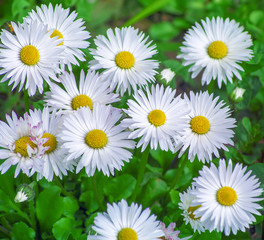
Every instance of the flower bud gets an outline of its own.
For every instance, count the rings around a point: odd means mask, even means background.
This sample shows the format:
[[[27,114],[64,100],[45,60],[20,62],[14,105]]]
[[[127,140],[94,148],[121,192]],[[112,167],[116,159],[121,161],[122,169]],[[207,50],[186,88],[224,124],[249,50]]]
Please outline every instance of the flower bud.
[[[168,84],[171,80],[172,80],[175,75],[175,74],[171,69],[167,68],[168,69],[165,69],[161,71],[161,79],[165,79]]]
[[[241,102],[243,99],[243,95],[245,91],[245,89],[237,87],[236,87],[233,92],[232,92],[230,96],[233,101],[239,103],[237,102]]]
[[[32,199],[33,199],[35,194],[33,189],[34,183],[30,183],[32,184],[27,185],[29,184],[23,184],[19,186],[16,196],[14,200],[16,203],[21,202],[28,201]]]

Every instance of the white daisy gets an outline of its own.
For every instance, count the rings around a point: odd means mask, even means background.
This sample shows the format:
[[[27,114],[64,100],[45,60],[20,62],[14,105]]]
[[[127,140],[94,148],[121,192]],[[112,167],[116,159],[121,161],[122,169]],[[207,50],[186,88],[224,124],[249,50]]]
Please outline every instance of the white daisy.
[[[42,157],[43,166],[40,172],[38,173],[37,178],[38,180],[44,177],[49,181],[52,181],[54,175],[58,176],[58,177],[62,178],[62,175],[67,175],[67,170],[73,170],[73,162],[68,162],[64,161],[67,152],[61,147],[62,143],[58,137],[59,132],[60,134],[61,127],[63,120],[63,118],[60,113],[57,113],[54,111],[50,113],[48,107],[44,107],[43,111],[35,109],[34,111],[30,110],[30,114],[33,123],[42,122],[42,128],[41,138],[46,139],[43,143],[43,147],[45,148],[45,152]]]
[[[262,209],[261,205],[254,203],[263,199],[259,197],[263,191],[255,175],[251,176],[250,177],[251,171],[246,172],[246,167],[242,168],[242,164],[236,164],[233,170],[232,167],[232,162],[230,159],[227,166],[225,160],[220,160],[218,170],[212,162],[210,168],[204,166],[200,172],[200,176],[194,179],[194,185],[197,189],[192,192],[196,196],[192,203],[195,205],[202,205],[195,212],[195,216],[200,218],[205,227],[211,231],[215,229],[218,231],[224,231],[225,235],[229,235],[231,230],[233,234],[236,234],[238,230],[244,231],[256,220],[253,214],[260,215],[257,209]]]
[[[98,170],[103,172],[103,174],[109,176],[110,174],[114,175],[114,169],[121,170],[121,166],[124,165],[123,161],[128,162],[132,155],[131,151],[126,150],[134,148],[134,142],[128,139],[129,133],[124,131],[123,127],[116,124],[122,116],[121,111],[110,106],[106,106],[98,104],[94,104],[93,111],[92,111],[87,107],[83,107],[77,110],[73,113],[66,116],[63,124],[64,128],[62,129],[61,138],[64,141],[63,146],[68,150],[69,154],[66,160],[78,159],[77,170],[76,168],[77,174],[84,166],[88,176],[92,176],[97,168]]]
[[[180,231],[174,231],[175,226],[176,228],[176,223],[173,222],[169,224],[167,228],[166,229],[166,225],[162,222],[160,222],[160,225],[162,230],[164,234],[164,237],[159,238],[165,240],[186,240],[191,238],[192,236],[187,237],[183,238],[179,238],[178,236],[180,233]]]
[[[81,70],[79,85],[79,89],[78,87],[73,73],[71,72],[70,74],[66,72],[60,76],[60,80],[65,90],[53,83],[50,88],[51,92],[46,93],[46,99],[47,105],[53,108],[57,109],[61,109],[66,113],[72,112],[83,106],[93,108],[94,103],[107,104],[119,101],[118,95],[110,92],[109,87],[109,83],[106,81],[101,81],[99,74],[94,71],[89,70],[85,78],[84,70]]]
[[[243,71],[243,68],[238,63],[244,61],[248,61],[252,58],[253,50],[248,49],[252,44],[251,36],[247,32],[243,32],[244,28],[233,20],[225,19],[225,20],[219,17],[211,19],[206,18],[206,21],[202,20],[202,26],[196,22],[195,27],[194,27],[188,31],[184,38],[184,46],[180,48],[182,53],[177,58],[184,58],[184,65],[192,65],[189,71],[192,72],[191,78],[195,78],[203,69],[202,80],[202,84],[209,84],[212,79],[217,79],[219,88],[221,87],[222,81],[226,84],[228,79],[231,83],[234,74],[241,81],[241,77],[238,70]]]
[[[160,227],[155,215],[150,215],[151,211],[148,208],[142,211],[142,206],[137,204],[133,203],[129,207],[126,201],[123,199],[118,203],[113,203],[113,205],[107,204],[107,212],[103,213],[99,213],[95,218],[93,228],[98,234],[95,239],[102,240],[157,240],[164,235]]]
[[[192,203],[195,198],[195,197],[192,193],[195,189],[192,185],[192,189],[191,187],[188,188],[186,192],[182,193],[179,194],[180,198],[179,208],[183,210],[183,212],[184,213],[180,214],[184,216],[184,220],[187,225],[189,222],[194,232],[197,231],[200,233],[205,231],[205,229],[199,218],[198,219],[195,215],[195,210],[199,208],[200,206],[201,205],[195,206],[191,206]]]
[[[138,33],[138,29],[134,29],[133,27],[124,27],[123,29],[116,28],[114,33],[112,29],[108,29],[107,34],[108,39],[105,37],[100,35],[95,39],[96,49],[90,49],[95,60],[90,61],[91,69],[104,69],[102,79],[110,79],[110,87],[114,89],[122,95],[128,90],[129,95],[131,92],[131,86],[135,92],[138,86],[145,86],[149,82],[154,82],[155,80],[154,76],[157,72],[153,69],[158,69],[158,61],[149,59],[158,52],[155,49],[155,45],[150,46],[151,41],[146,44],[148,37],[144,38],[145,36],[143,32]]]
[[[197,154],[197,156],[199,161],[205,162],[206,161],[208,162],[212,160],[212,154],[219,158],[219,149],[223,149],[228,152],[228,148],[224,145],[229,144],[233,145],[233,141],[231,139],[235,133],[231,129],[235,127],[235,119],[230,117],[231,113],[229,107],[225,106],[223,101],[218,102],[219,97],[213,98],[213,94],[209,95],[208,91],[195,94],[191,91],[190,94],[190,100],[185,94],[185,98],[191,109],[191,111],[188,117],[188,121],[189,125],[185,130],[183,141],[181,151],[180,149],[179,158],[189,146],[189,150],[188,157],[192,162]]]
[[[11,24],[14,30],[14,35],[3,29],[0,38],[2,43],[0,46],[0,69],[0,75],[5,74],[1,82],[7,81],[10,78],[9,85],[13,84],[13,90],[20,82],[19,92],[25,86],[30,96],[36,93],[36,86],[41,94],[43,91],[43,79],[49,84],[51,83],[50,78],[56,81],[59,81],[56,76],[59,71],[59,60],[61,59],[64,48],[58,45],[61,41],[54,38],[50,38],[51,33],[47,32],[47,27],[35,21],[28,24],[16,24],[12,22]]]
[[[165,90],[163,86],[156,85],[156,88],[153,84],[150,92],[148,88],[146,94],[141,90],[135,92],[134,96],[135,100],[129,99],[127,103],[129,108],[123,111],[128,114],[129,118],[123,120],[122,122],[123,126],[128,127],[132,132],[129,136],[129,138],[141,138],[136,146],[138,147],[142,146],[142,150],[143,152],[150,142],[151,149],[157,149],[158,144],[162,150],[169,150],[174,151],[174,143],[173,136],[177,142],[177,136],[182,136],[184,129],[188,127],[186,116],[190,111],[185,101],[179,97],[175,98],[176,90],[172,90],[169,86]]]
[[[37,7],[35,12],[33,9],[29,14],[29,16],[24,19],[27,23],[33,20],[38,20],[41,24],[47,25],[47,29],[50,33],[52,37],[57,37],[63,40],[61,43],[65,48],[64,53],[63,63],[68,65],[69,70],[71,71],[71,64],[80,66],[77,59],[81,61],[85,61],[84,54],[80,49],[85,49],[91,44],[86,40],[90,38],[90,33],[87,31],[85,31],[84,21],[81,19],[76,20],[77,14],[74,10],[70,15],[70,8],[64,10],[61,5],[56,5],[54,9],[50,2],[49,6],[42,4],[41,7]]]
[[[31,119],[27,113],[22,117],[18,118],[15,112],[12,112],[12,119],[8,114],[6,117],[7,123],[0,121],[0,153],[1,159],[5,160],[0,166],[0,170],[3,175],[12,165],[17,165],[15,173],[15,178],[20,172],[20,170],[28,176],[32,174],[36,171],[40,171],[42,166],[42,162],[41,158],[45,151],[45,149],[42,145],[43,143],[38,137],[39,132],[41,128],[41,123],[38,123],[33,127]]]

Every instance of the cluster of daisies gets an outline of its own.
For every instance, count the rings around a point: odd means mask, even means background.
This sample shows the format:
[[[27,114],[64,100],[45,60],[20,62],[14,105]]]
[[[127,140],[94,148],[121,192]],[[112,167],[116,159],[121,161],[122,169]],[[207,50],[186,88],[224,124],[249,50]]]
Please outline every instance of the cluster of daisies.
[[[1,81],[9,81],[9,85],[13,84],[13,89],[19,85],[19,90],[27,91],[30,97],[35,95],[37,90],[42,94],[46,82],[50,90],[45,93],[43,110],[33,109],[18,118],[15,112],[6,116],[7,123],[0,120],[0,155],[4,161],[0,166],[1,174],[5,173],[12,165],[16,165],[15,178],[21,171],[30,177],[36,173],[38,179],[45,178],[49,181],[53,180],[54,175],[61,178],[69,171],[80,171],[84,168],[88,176],[93,176],[96,170],[102,171],[105,176],[114,175],[115,170],[120,171],[125,162],[129,162],[133,155],[134,148],[141,148],[142,153],[148,145],[153,151],[158,148],[175,153],[180,157],[187,151],[189,161],[197,160],[209,163],[215,155],[219,159],[219,150],[228,151],[227,145],[233,145],[232,139],[237,122],[231,116],[231,110],[224,102],[207,91],[176,96],[176,90],[155,83],[159,65],[158,61],[151,58],[157,53],[156,47],[143,33],[132,27],[109,29],[105,36],[98,35],[94,40],[95,48],[89,48],[90,33],[86,31],[82,19],[77,19],[77,13],[58,5],[54,7],[50,4],[41,6],[29,13],[22,24],[11,22],[10,31],[2,30],[0,37],[0,74],[4,75]],[[229,235],[231,230],[235,235],[238,230],[244,231],[255,219],[252,214],[260,214],[257,210],[261,208],[256,202],[261,200],[260,196],[262,192],[259,181],[238,163],[233,170],[231,159],[226,167],[225,160],[220,160],[218,170],[213,163],[210,168],[205,166],[186,193],[181,194],[181,202],[179,206],[183,211],[185,221],[193,227],[194,231],[217,230]],[[238,62],[250,60],[253,51],[247,48],[252,45],[251,36],[233,20],[218,18],[202,20],[202,25],[197,23],[186,35],[179,57],[184,59],[184,65],[191,65],[192,78],[202,72],[202,84],[218,79],[218,87],[235,77],[242,79],[238,71],[242,69]],[[98,233],[90,239],[136,240],[141,239],[178,239],[179,232],[174,230],[175,225],[171,224],[168,228],[159,222],[149,209],[142,211],[142,207],[134,203],[130,206],[123,200],[108,206],[107,213],[99,214],[95,219],[94,230]],[[80,70],[80,76],[76,77],[72,71],[74,65],[78,66],[80,61],[85,61],[84,49],[89,50],[93,59],[88,64],[88,70]],[[127,101],[127,108],[123,109],[112,106],[126,94],[131,97]]]

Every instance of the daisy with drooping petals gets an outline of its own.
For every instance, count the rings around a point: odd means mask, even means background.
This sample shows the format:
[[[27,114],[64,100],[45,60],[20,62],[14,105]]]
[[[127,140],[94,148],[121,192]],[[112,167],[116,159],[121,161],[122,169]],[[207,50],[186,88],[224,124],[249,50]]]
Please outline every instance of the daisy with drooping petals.
[[[160,224],[162,230],[164,234],[164,237],[159,238],[165,240],[186,240],[191,238],[192,236],[187,237],[183,238],[179,238],[178,236],[180,233],[180,231],[174,231],[175,226],[176,228],[176,223],[173,223],[173,222],[169,224],[167,228],[166,229],[166,225],[162,222]]]
[[[60,5],[56,5],[54,9],[51,3],[47,6],[42,3],[41,7],[37,7],[35,11],[30,12],[28,17],[24,18],[25,21],[28,22],[36,20],[42,24],[47,25],[47,29],[50,33],[52,37],[57,37],[62,40],[60,44],[65,47],[62,63],[67,65],[70,71],[72,70],[71,64],[80,66],[77,59],[81,61],[85,61],[84,54],[80,49],[85,49],[91,44],[86,40],[90,38],[90,33],[87,31],[85,31],[84,21],[81,19],[76,20],[77,14],[74,10],[70,15],[70,9],[65,9]]]
[[[46,93],[46,99],[47,105],[55,109],[61,109],[65,112],[69,113],[74,111],[81,107],[89,107],[92,111],[94,103],[107,104],[119,101],[118,95],[113,93],[109,91],[109,85],[107,81],[101,81],[99,74],[94,71],[89,70],[86,77],[83,70],[81,70],[79,86],[79,89],[78,89],[74,75],[72,72],[70,74],[66,72],[60,76],[60,80],[63,85],[65,90],[53,83],[50,88],[51,92]]]
[[[186,192],[182,193],[179,194],[180,198],[179,208],[183,210],[183,211],[182,215],[184,216],[184,220],[187,225],[189,222],[194,232],[197,231],[200,233],[205,231],[205,229],[199,218],[196,217],[194,213],[196,209],[197,209],[201,206],[200,205],[196,206],[192,206],[192,203],[195,198],[195,197],[192,193],[195,189],[192,185],[192,188],[189,187]]]
[[[244,61],[248,61],[252,58],[253,50],[248,49],[252,44],[251,36],[247,32],[243,32],[244,28],[233,20],[225,19],[218,17],[213,19],[206,18],[206,21],[202,20],[202,26],[196,22],[195,27],[194,27],[188,31],[184,38],[183,47],[181,47],[181,53],[178,58],[184,58],[184,66],[193,64],[189,70],[192,74],[191,77],[194,78],[203,70],[202,79],[202,84],[209,84],[212,79],[217,80],[220,89],[222,82],[227,83],[227,80],[231,82],[234,74],[241,81],[241,77],[238,70],[243,71],[243,68],[238,63]]]
[[[59,67],[59,62],[62,56],[62,53],[64,49],[62,46],[58,46],[61,40],[49,37],[51,33],[47,32],[47,27],[35,21],[33,21],[29,24],[16,24],[12,22],[11,24],[14,30],[14,35],[3,29],[0,38],[2,43],[0,46],[0,75],[5,74],[1,82],[7,81],[10,78],[9,85],[13,84],[13,90],[20,82],[19,92],[25,86],[30,96],[34,95],[36,91],[36,87],[41,94],[43,91],[43,79],[49,84],[51,83],[50,78],[56,81],[59,81],[55,74],[60,72]]]
[[[77,158],[77,173],[84,167],[88,176],[92,176],[96,169],[103,172],[103,174],[109,176],[110,174],[114,175],[114,169],[120,170],[124,164],[123,161],[128,162],[132,155],[132,153],[126,149],[134,149],[134,142],[128,139],[129,133],[124,131],[125,128],[116,124],[122,116],[121,111],[109,105],[107,106],[98,104],[94,104],[93,111],[92,111],[87,107],[83,107],[77,110],[73,113],[66,116],[63,125],[62,133],[60,135],[61,139],[64,141],[63,146],[67,149],[69,153],[66,160],[71,161]]]
[[[127,91],[131,95],[131,87],[135,92],[138,85],[140,87],[148,84],[146,83],[155,81],[154,75],[157,73],[155,69],[157,69],[159,64],[156,60],[149,59],[158,52],[155,49],[155,45],[151,46],[150,47],[151,41],[146,44],[148,37],[144,38],[145,36],[143,32],[138,33],[138,29],[134,29],[133,27],[124,27],[123,29],[115,28],[115,31],[108,29],[107,34],[108,39],[105,37],[100,35],[95,39],[96,49],[89,49],[95,60],[90,61],[91,69],[97,70],[100,69],[104,69],[102,77],[103,79],[110,80],[110,88],[114,89],[122,95]]]
[[[264,199],[259,197],[263,190],[259,187],[260,183],[255,175],[251,176],[250,177],[251,171],[246,172],[246,167],[242,168],[242,164],[236,164],[233,170],[231,158],[229,161],[227,166],[224,159],[220,160],[218,170],[212,162],[210,168],[204,166],[200,172],[200,176],[194,179],[194,185],[196,189],[192,193],[196,196],[192,203],[195,205],[201,205],[195,212],[195,216],[199,217],[205,228],[212,232],[215,228],[218,231],[224,231],[225,235],[229,235],[231,231],[234,235],[239,230],[244,231],[256,220],[253,214],[260,215],[260,214],[257,210],[263,208],[256,202]]]
[[[129,118],[123,120],[122,122],[123,126],[128,127],[132,132],[129,136],[129,138],[141,138],[136,146],[138,147],[142,146],[142,150],[143,152],[150,142],[151,149],[157,149],[158,144],[162,150],[168,150],[175,151],[173,136],[177,142],[177,136],[182,136],[185,128],[188,127],[186,115],[189,113],[189,108],[185,101],[179,97],[175,98],[176,90],[172,90],[169,86],[165,90],[163,86],[156,85],[156,88],[153,84],[150,92],[147,87],[147,95],[141,90],[135,92],[134,96],[135,100],[128,99],[128,109],[123,111],[128,114]]]
[[[67,170],[73,170],[73,162],[69,162],[63,161],[66,155],[66,151],[61,146],[62,144],[58,136],[60,132],[60,128],[62,124],[63,118],[60,113],[57,113],[54,111],[50,113],[48,107],[44,107],[43,111],[34,109],[34,111],[30,110],[30,114],[33,123],[42,122],[42,130],[41,137],[44,141],[43,142],[43,147],[46,149],[42,157],[42,166],[41,171],[38,172],[37,178],[38,180],[43,177],[47,179],[48,181],[52,181],[54,175],[58,176],[58,177],[62,178],[62,175],[67,175]]]
[[[12,165],[17,165],[15,173],[15,178],[21,171],[29,176],[35,172],[39,172],[42,166],[42,162],[41,158],[45,151],[45,149],[42,145],[42,141],[38,138],[38,134],[41,130],[41,123],[39,122],[33,127],[32,121],[27,112],[22,119],[22,117],[18,118],[14,111],[12,114],[12,118],[8,115],[6,115],[7,123],[0,121],[0,157],[5,160],[0,166],[0,170],[3,175]]]
[[[182,147],[179,154],[179,157],[183,155],[183,154],[189,146],[188,157],[192,162],[197,154],[197,156],[199,161],[205,162],[206,161],[208,162],[212,160],[212,154],[219,158],[219,149],[223,149],[228,152],[228,148],[224,145],[229,144],[233,145],[233,141],[231,139],[235,133],[231,129],[235,127],[235,119],[230,117],[231,113],[229,107],[225,106],[223,101],[218,102],[219,97],[213,98],[213,94],[209,95],[208,91],[195,94],[191,91],[190,94],[190,100],[185,94],[185,99],[192,110],[188,116],[188,121],[189,125],[185,130],[184,137],[182,140]]]
[[[107,240],[105,239],[112,240],[157,240],[164,235],[160,227],[155,215],[150,215],[150,209],[146,209],[142,211],[142,206],[135,203],[132,203],[130,207],[123,198],[120,203],[113,203],[113,205],[107,204],[107,212],[103,213],[99,213],[96,217],[95,216],[93,229],[99,234],[94,238],[90,238],[88,239]]]

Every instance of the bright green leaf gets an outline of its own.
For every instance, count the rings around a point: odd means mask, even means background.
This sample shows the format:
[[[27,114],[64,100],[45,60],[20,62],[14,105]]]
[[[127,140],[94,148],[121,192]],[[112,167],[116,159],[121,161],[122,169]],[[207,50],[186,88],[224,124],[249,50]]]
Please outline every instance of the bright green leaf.
[[[34,240],[35,238],[35,231],[31,228],[27,226],[24,222],[18,222],[13,225],[12,232],[13,234],[12,239],[15,240]]]
[[[52,186],[52,187],[46,189],[40,193],[37,199],[36,204],[36,211],[37,217],[43,230],[48,231],[56,221],[60,218],[62,214],[64,209],[63,204],[63,199],[60,195],[61,190],[60,188],[56,186]]]

